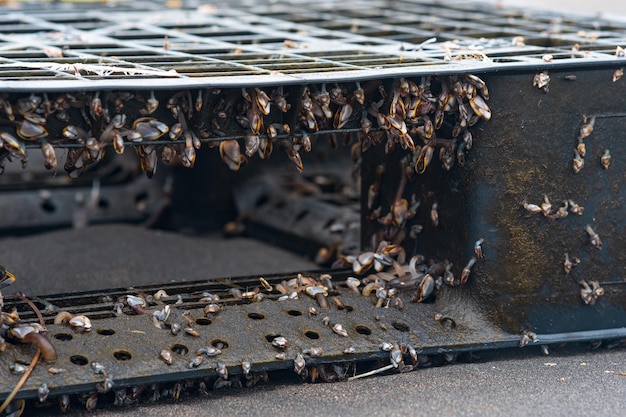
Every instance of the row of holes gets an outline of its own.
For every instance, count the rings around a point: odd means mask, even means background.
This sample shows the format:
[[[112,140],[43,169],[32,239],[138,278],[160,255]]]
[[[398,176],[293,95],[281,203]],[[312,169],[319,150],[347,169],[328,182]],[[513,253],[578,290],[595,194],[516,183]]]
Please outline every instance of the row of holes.
[[[115,358],[120,361],[126,361],[132,359],[132,355],[129,351],[125,350],[116,350],[113,354]],[[87,365],[90,361],[85,356],[79,355],[71,355],[70,360],[73,364],[81,366]]]
[[[59,333],[54,335],[55,338],[61,341],[68,341],[73,339],[72,335],[68,333]],[[212,322],[210,319],[202,317],[195,320],[195,323],[202,326],[206,326],[212,324]],[[96,333],[101,335],[108,336],[115,334],[115,330],[111,329],[96,329]],[[266,316],[260,313],[253,313],[248,313],[248,317],[254,320],[262,320],[266,318]],[[286,313],[292,316],[301,316],[302,312],[298,310],[290,310]]]
[[[395,321],[391,323],[395,329],[403,332],[407,332],[411,329],[405,322]],[[362,325],[358,325],[354,328],[358,334],[367,335],[371,335],[371,330],[369,327]],[[64,341],[68,341],[73,339],[73,335],[66,333],[59,333],[54,335],[57,340]],[[98,329],[95,331],[99,334],[107,336],[115,334],[115,330],[111,329]],[[320,335],[316,332],[310,330],[305,332],[305,336],[311,339],[319,339]],[[264,315],[260,313],[249,313],[248,317],[255,320],[259,320],[266,319]],[[211,320],[204,318],[196,319],[196,323],[203,325],[207,325],[211,324]],[[288,313],[293,316],[299,316],[303,314],[298,310],[289,310]],[[266,338],[271,342],[274,337],[279,337],[276,335],[267,335]],[[218,340],[213,343],[221,343],[227,347],[228,343]]]
[[[120,361],[124,361],[131,360],[132,356],[131,352],[124,350],[116,350],[113,354],[114,358]],[[74,355],[69,358],[71,362],[76,365],[83,366],[87,365],[89,361],[87,357],[80,355]],[[189,353],[189,348],[182,344],[175,344],[170,347],[172,352],[182,355]],[[218,348],[222,350],[227,349],[229,346],[227,342],[220,339],[216,339],[211,342],[211,346]]]
[[[116,350],[113,354],[115,358],[120,361],[126,361],[132,359],[132,354],[126,350]],[[89,362],[85,356],[79,355],[74,355],[70,357],[70,361],[75,364],[81,366],[87,365]],[[188,354],[189,350],[187,346],[180,344],[175,344],[171,346],[171,350],[176,353],[182,355]],[[230,347],[226,341],[220,339],[216,339],[211,342],[212,346],[223,350]],[[363,325],[357,325],[355,328],[356,332],[362,335],[370,335],[372,330],[368,327]],[[392,322],[393,327],[402,332],[408,332],[410,328],[408,325],[402,322]],[[308,339],[316,340],[320,338],[320,333],[308,329],[304,334]],[[64,341],[70,340],[74,337],[68,334],[63,333],[54,335],[56,339]],[[282,336],[278,334],[266,334],[265,339],[270,343],[276,338]],[[98,333],[108,335],[116,333],[111,329],[103,329],[107,331]]]
[[[257,320],[262,320],[266,318],[264,314],[256,312],[252,312],[247,314],[250,319]],[[302,316],[303,315],[302,311],[293,309],[287,311],[287,314],[294,317]],[[337,308],[340,310],[346,310],[347,312],[351,312],[355,309],[351,306],[347,305],[340,307]]]
[[[114,352],[114,356],[117,360],[124,361],[132,359],[132,355],[129,351],[123,350],[118,350]],[[74,355],[70,357],[70,361],[76,365],[83,366],[89,363],[88,359],[84,356],[80,355]],[[186,355],[189,351],[187,346],[180,344],[175,344],[170,347],[172,351],[181,355]],[[407,324],[399,321],[395,321],[391,323],[395,329],[403,332],[407,332],[411,329]],[[370,328],[364,325],[356,325],[355,330],[358,334],[365,335],[370,335],[372,332]],[[212,346],[222,349],[228,348],[228,342],[218,339],[211,341]],[[73,335],[66,333],[59,333],[54,335],[57,340],[64,341],[68,341],[73,339]],[[304,334],[308,339],[316,340],[320,338],[320,334],[312,330],[307,330]],[[109,336],[117,333],[112,329],[96,329],[96,333],[105,336]],[[266,318],[264,314],[252,312],[247,316],[254,320],[262,320]],[[199,318],[195,322],[200,325],[209,325],[213,322],[206,318]],[[300,316],[304,313],[298,310],[288,310],[286,313],[292,316]],[[271,343],[276,337],[282,336],[278,334],[269,334],[265,336],[267,342]]]
[[[59,333],[54,335],[54,338],[61,341],[69,341],[73,339],[73,335],[66,333]],[[96,329],[96,333],[97,333],[104,336],[108,336],[112,335],[116,333],[115,330],[111,329]]]

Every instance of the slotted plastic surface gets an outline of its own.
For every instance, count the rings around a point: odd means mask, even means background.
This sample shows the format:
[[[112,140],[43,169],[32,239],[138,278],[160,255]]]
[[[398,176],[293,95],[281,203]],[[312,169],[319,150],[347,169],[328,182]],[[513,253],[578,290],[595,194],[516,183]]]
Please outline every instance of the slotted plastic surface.
[[[163,86],[162,78],[167,78],[166,87],[186,86],[274,84],[372,78],[384,75],[489,71],[548,64],[543,57],[552,55],[551,65],[591,64],[616,60],[616,47],[626,43],[624,23],[601,20],[587,21],[557,17],[548,13],[535,14],[519,9],[497,8],[489,4],[452,2],[441,4],[419,1],[354,1],[347,3],[332,1],[305,2],[296,0],[265,3],[241,1],[202,5],[197,2],[116,2],[113,7],[79,4],[48,4],[18,3],[20,8],[0,8],[0,78],[4,89],[58,89],[68,87],[94,88],[132,86],[137,88]],[[184,7],[168,8],[169,3]]]
[[[202,281],[153,285],[36,297],[33,301],[42,312],[59,358],[54,364],[39,364],[15,398],[36,398],[38,387],[45,382],[51,390],[51,397],[82,392],[92,392],[109,374],[115,383],[115,390],[127,391],[129,401],[132,387],[186,380],[215,383],[217,378],[216,365],[222,363],[226,365],[233,380],[237,381],[242,373],[242,359],[251,362],[253,374],[278,370],[292,370],[297,352],[304,352],[307,366],[326,364],[349,364],[365,370],[371,361],[387,361],[390,354],[379,347],[386,342],[410,343],[422,355],[455,354],[459,352],[519,346],[520,336],[506,333],[485,321],[472,302],[458,299],[453,306],[441,308],[434,304],[406,303],[404,309],[376,307],[374,294],[369,297],[357,295],[344,285],[345,271],[334,271],[335,289],[330,293],[328,309],[321,309],[314,299],[303,294],[297,299],[280,300],[277,291],[264,292],[265,298],[258,303],[234,298],[229,290],[251,288],[259,285],[258,277],[242,277],[235,280]],[[185,323],[198,332],[199,337],[194,337],[182,331],[175,336],[167,329],[154,328],[150,315],[137,315],[125,308],[117,317],[114,312],[116,299],[135,294],[153,295],[162,289],[169,294],[158,303],[147,307],[150,313],[161,309],[167,304],[172,308],[168,323]],[[622,328],[583,332],[539,335],[529,344],[570,342],[624,337],[626,331]],[[27,362],[36,350],[31,344],[13,348],[15,358],[5,355],[0,374],[7,383],[0,390],[0,398],[6,398],[19,376],[8,371],[12,360]],[[75,332],[66,325],[51,324],[59,311],[71,311],[75,314],[84,314],[91,318],[93,326],[90,332]],[[37,318],[27,305],[14,297],[6,297],[5,308],[16,308],[25,322],[36,322]],[[221,347],[222,353],[215,357],[206,357],[197,368],[189,365],[196,355],[195,351],[208,346]],[[202,313],[208,302],[202,300],[210,294],[220,296],[221,311],[212,315]],[[170,350],[174,362],[169,366],[158,358],[161,350]],[[287,339],[287,349],[273,347],[271,341],[280,335]],[[296,275],[267,276],[267,281],[273,285]],[[331,327],[339,323],[347,330],[347,338],[336,334]],[[106,375],[94,372],[93,362],[99,362],[106,370]],[[324,351],[320,357],[306,353],[311,348],[320,348]],[[316,316],[310,313],[310,307],[316,307],[320,313]],[[332,302],[333,296],[342,299],[341,306]],[[56,374],[49,373],[50,366],[62,370]],[[439,322],[433,318],[438,312],[445,318]],[[447,292],[440,296],[448,298],[453,292]],[[284,360],[278,357],[279,352],[285,354]],[[351,353],[344,352],[348,348],[354,349]],[[318,276],[319,272],[305,275]]]
[[[266,293],[263,301],[237,300],[229,293],[231,288],[246,289],[260,285],[257,277],[243,277],[236,280],[193,282],[38,297],[34,301],[44,315],[59,357],[54,366],[66,370],[61,374],[50,376],[46,366],[39,366],[17,397],[28,398],[36,395],[36,387],[46,382],[55,395],[88,390],[104,379],[103,375],[95,374],[89,365],[94,361],[103,364],[119,387],[189,378],[214,378],[216,362],[226,363],[232,375],[240,375],[242,358],[251,362],[253,371],[291,369],[295,354],[314,347],[323,348],[323,356],[306,355],[307,364],[324,363],[359,362],[387,357],[388,353],[379,349],[379,343],[400,340],[414,345],[421,353],[432,354],[441,352],[440,347],[446,345],[450,348],[470,350],[484,348],[483,344],[487,339],[492,347],[498,344],[513,346],[518,343],[519,336],[503,334],[480,318],[469,304],[465,304],[465,317],[457,320],[452,328],[438,323],[433,318],[438,309],[433,304],[421,305],[407,303],[405,309],[375,307],[374,297],[356,295],[339,281],[331,294],[344,302],[339,308],[329,297],[330,308],[322,309],[313,298],[301,294],[299,298],[280,301],[278,292]],[[183,315],[187,317],[187,325],[199,332],[199,338],[182,333],[173,336],[168,329],[156,329],[149,317],[127,312],[116,317],[114,313],[114,300],[127,294],[154,294],[159,290],[166,290],[168,295],[159,305],[149,307],[151,313],[169,303],[172,309],[169,321],[184,324]],[[85,333],[74,332],[66,325],[55,325],[51,323],[56,313],[64,310],[87,315],[92,319],[93,329]],[[222,355],[206,359],[197,369],[188,366],[198,348],[222,345]],[[8,297],[6,308],[16,307],[25,321],[38,320],[26,304]],[[220,296],[221,312],[206,316],[202,310],[208,303],[201,299],[209,294]],[[164,349],[174,352],[174,362],[170,367],[159,359],[159,352]],[[289,346],[284,350],[273,347],[270,342],[279,335],[286,338]],[[341,323],[349,334],[346,338],[334,333],[331,326]],[[10,374],[7,366],[2,366],[0,373],[7,382],[20,377]],[[274,286],[284,279],[292,279],[296,275],[266,277]],[[0,398],[5,397],[11,389],[10,383],[0,390]],[[15,349],[26,360],[29,349]],[[309,314],[309,308],[316,306],[320,315]],[[355,349],[350,355],[343,352],[348,346]],[[276,354],[285,351],[285,360],[279,359]],[[337,272],[333,279],[342,279],[345,275]],[[330,320],[330,325],[324,325],[325,317]]]

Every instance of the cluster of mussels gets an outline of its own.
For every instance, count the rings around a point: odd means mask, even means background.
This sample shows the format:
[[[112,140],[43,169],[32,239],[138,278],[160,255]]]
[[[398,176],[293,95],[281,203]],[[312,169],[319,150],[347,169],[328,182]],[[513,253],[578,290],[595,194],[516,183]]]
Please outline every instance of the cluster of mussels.
[[[75,179],[91,165],[102,160],[109,145],[119,154],[132,145],[139,157],[141,169],[151,178],[155,173],[159,157],[166,163],[175,163],[188,168],[194,165],[197,151],[204,142],[210,147],[218,147],[221,158],[231,170],[237,170],[250,158],[257,154],[263,159],[269,158],[275,146],[284,151],[300,172],[304,169],[300,153],[311,151],[311,135],[328,134],[333,142],[337,134],[356,133],[355,156],[386,138],[386,151],[390,152],[397,144],[412,152],[416,171],[422,173],[430,162],[437,147],[444,167],[450,170],[456,160],[463,166],[465,152],[472,147],[472,135],[469,128],[481,119],[490,120],[491,112],[486,103],[488,91],[484,81],[470,74],[435,77],[424,76],[418,83],[406,78],[335,84],[329,89],[326,84],[302,86],[281,86],[265,90],[261,88],[201,89],[180,91],[175,93],[147,91],[113,91],[62,93],[3,94],[0,98],[0,171],[6,162],[16,160],[27,166],[29,148],[41,148],[47,169],[57,168],[57,148],[66,148],[64,168]],[[449,125],[452,138],[438,138],[435,132],[443,126],[444,118]]]
[[[54,348],[48,339],[44,336],[47,332],[43,324],[37,323],[23,323],[16,309],[8,312],[4,312],[4,299],[0,291],[0,353],[4,352],[7,347],[7,340],[10,342],[32,344],[36,345],[40,351],[44,360],[49,361],[53,361],[57,359],[57,354]],[[15,276],[0,265],[0,289],[4,288],[15,282]],[[17,362],[12,365],[10,371],[16,373],[20,373],[26,371],[26,366]]]
[[[85,92],[77,94],[5,95],[0,98],[0,161],[18,160],[25,166],[28,159],[27,148],[41,148],[48,170],[57,167],[56,148],[67,148],[65,169],[73,179],[100,160],[109,148],[120,154],[130,147],[136,150],[142,170],[151,178],[155,173],[159,156],[165,162],[190,167],[194,165],[196,152],[203,144],[219,148],[220,157],[234,171],[255,155],[267,160],[275,146],[284,151],[300,172],[304,169],[300,153],[311,151],[311,138],[326,133],[333,142],[340,134],[348,144],[356,136],[352,149],[357,167],[362,153],[383,142],[386,154],[399,147],[406,153],[401,160],[401,178],[394,201],[383,216],[382,208],[374,209],[385,167],[378,169],[367,198],[372,220],[380,225],[381,230],[372,240],[372,250],[357,255],[346,255],[337,250],[336,265],[351,266],[357,277],[349,277],[344,284],[349,290],[372,299],[375,307],[404,309],[403,290],[412,292],[411,302],[428,301],[442,285],[458,286],[466,282],[477,259],[484,258],[480,238],[473,247],[477,257],[472,257],[456,279],[449,261],[428,261],[418,254],[407,259],[403,243],[406,237],[416,238],[420,226],[408,224],[422,202],[414,195],[407,199],[404,192],[407,182],[425,171],[437,153],[444,170],[451,170],[456,161],[462,167],[473,142],[471,129],[480,119],[489,120],[488,91],[484,81],[473,75],[451,75],[436,77],[423,77],[417,82],[404,78],[339,84],[279,87],[266,91],[260,88],[186,90],[172,94],[165,92]],[[320,307],[308,310],[310,315],[320,314],[331,305],[344,308],[329,276],[299,277],[273,286],[262,279],[258,290],[230,294],[233,298],[258,302],[266,298],[291,299],[306,295],[316,300]],[[149,316],[155,327],[194,337],[200,336],[191,322],[183,318],[180,324],[171,318],[169,304],[161,310],[147,308],[151,303],[143,297],[129,295],[119,300],[114,307],[116,315],[130,309],[135,314]],[[302,355],[321,356],[324,350],[313,347],[293,357],[295,371],[302,379],[332,381],[347,379],[351,368],[330,365],[310,366]],[[417,368],[421,362],[410,345],[384,342],[379,349],[389,352],[390,368],[404,372]],[[56,354],[36,326],[29,325],[24,335],[19,332],[16,318],[2,312],[4,327],[9,335],[22,341],[34,343],[53,360]],[[131,393],[128,388],[117,388],[108,373],[99,392],[114,390],[117,404],[131,403],[142,396],[143,390]],[[92,325],[87,317],[63,312],[54,317],[56,325],[65,323],[77,332],[88,332]],[[221,353],[219,345],[198,350],[188,367],[194,368]],[[266,374],[251,372],[249,362],[242,360],[242,384],[249,385],[268,378]],[[225,366],[219,362],[213,388],[234,385]],[[157,387],[146,390],[178,399],[186,387],[178,382],[165,392]],[[223,307],[207,295],[204,315],[208,318],[220,313]],[[279,352],[275,358],[281,361],[289,341],[277,336],[270,342]],[[323,321],[339,338],[347,335],[343,323],[332,323],[324,317]],[[428,214],[435,228],[439,222],[438,205],[435,199]],[[99,394],[93,393],[83,399],[88,409],[94,409]],[[171,352],[165,349],[157,355],[167,365],[171,364]],[[434,316],[444,326],[456,326],[451,318]],[[69,409],[69,396],[59,396],[62,411]],[[40,401],[47,397],[47,387],[41,387]],[[197,391],[206,393],[207,383],[202,381]],[[167,294],[154,294],[155,301]]]
[[[480,120],[491,120],[491,111],[486,103],[489,97],[488,89],[484,81],[473,75],[442,77],[436,80],[425,77],[417,84],[405,79],[398,79],[387,101],[381,101],[374,105],[380,111],[376,114],[379,125],[387,135],[386,149],[388,154],[396,144],[411,150],[400,159],[400,174],[395,195],[388,206],[379,194],[384,175],[394,168],[382,163],[374,171],[374,179],[368,188],[366,202],[372,231],[369,250],[358,255],[348,256],[338,253],[336,266],[351,266],[356,274],[367,274],[363,281],[367,286],[374,285],[381,296],[400,289],[414,290],[411,302],[422,302],[430,300],[443,285],[458,286],[466,283],[473,267],[479,259],[484,259],[482,248],[483,238],[476,239],[473,250],[476,255],[465,262],[455,275],[453,264],[446,259],[428,259],[423,255],[406,256],[406,238],[416,241],[424,226],[412,219],[418,215],[418,210],[428,205],[427,220],[435,230],[440,227],[440,207],[435,193],[416,192],[415,186],[410,189],[407,184],[425,171],[434,158],[437,149],[441,166],[448,171],[457,163],[462,167],[465,163],[465,153],[473,146],[473,135],[470,129]],[[361,132],[361,142],[365,150],[372,141],[364,138]]]
[[[308,276],[300,274],[288,280],[270,282],[259,277],[259,285],[244,292],[234,287],[217,293],[202,292],[192,304],[203,304],[203,318],[192,319],[191,311],[173,307],[183,303],[181,295],[171,296],[162,289],[153,294],[124,295],[115,300],[109,297],[100,301],[113,304],[114,315],[132,314],[147,317],[155,327],[175,336],[179,334],[198,339],[203,336],[196,326],[204,320],[213,320],[227,309],[229,303],[255,303],[271,300],[277,302],[307,298],[315,299],[316,305],[309,305],[307,312],[310,318],[318,320],[339,338],[348,338],[348,327],[327,315],[333,307],[338,310],[351,309],[343,302],[349,297],[345,292],[369,298],[377,309],[392,308],[402,310],[404,306],[402,290],[418,288],[412,301],[422,301],[428,298],[436,284],[436,278],[444,269],[449,276],[449,266],[435,263],[424,273],[416,272],[424,260],[413,256],[408,266],[404,266],[405,256],[403,249],[389,244],[370,254],[363,254],[353,261],[356,275],[365,275],[369,269],[375,269],[379,273],[360,279],[350,276],[343,282],[334,283],[331,275]],[[218,361],[223,349],[228,348],[227,342],[214,342],[197,350],[186,366],[191,369],[211,367],[216,359],[215,375],[207,378],[160,384],[137,385],[132,387],[118,386],[110,370],[102,363],[94,361],[89,365],[94,374],[103,378],[92,389],[79,394],[78,399],[88,411],[94,411],[103,395],[113,392],[115,400],[114,404],[119,406],[168,398],[178,401],[184,395],[191,393],[207,394],[210,389],[216,390],[227,387],[249,387],[268,380],[268,374],[263,368],[257,369],[244,357],[237,366]],[[389,355],[389,365],[356,376],[355,362],[339,364],[318,363],[314,358],[324,356],[324,349],[321,345],[296,348],[295,356],[287,356],[287,351],[295,342],[277,334],[269,341],[276,352],[275,360],[292,360],[294,373],[302,380],[331,382],[354,379],[390,370],[408,372],[429,365],[429,357],[418,353],[409,343],[382,341],[378,347]],[[47,330],[43,325],[21,322],[16,312],[2,313],[3,334],[17,344],[35,344],[46,361],[52,363],[57,359],[56,351],[46,336]],[[54,316],[54,325],[66,325],[78,334],[89,333],[93,327],[88,317],[63,311]],[[176,344],[155,352],[155,359],[169,366],[188,352],[179,351]],[[49,404],[50,388],[44,383],[38,387],[38,400],[41,405]],[[71,403],[69,394],[56,395],[62,412],[69,411]],[[15,281],[15,276],[1,268],[3,288]],[[455,328],[454,319],[436,315],[432,318],[447,327]],[[23,410],[25,400],[16,400],[8,404],[8,412]],[[16,362],[11,366],[11,372],[18,375],[29,371],[26,365]],[[53,365],[48,368],[50,375],[68,371]],[[342,353],[349,355],[357,351],[349,345]],[[382,330],[387,330],[383,319],[375,316]],[[453,354],[444,357],[445,362],[454,362]],[[382,271],[393,264],[394,272]]]
[[[29,323],[23,322],[17,310],[4,311],[4,298],[0,291],[0,353],[4,353],[7,349],[8,343],[33,345],[37,347],[37,353],[29,364],[16,358],[14,353],[14,360],[9,366],[9,370],[12,374],[19,375],[29,373],[33,369],[40,357],[46,362],[51,363],[57,360],[57,351],[46,336],[48,331],[44,325],[43,319],[38,323]],[[23,378],[17,385],[11,395],[0,406],[0,414],[20,416],[23,412],[25,404],[25,400],[10,400],[24,383]],[[15,276],[0,265],[0,290],[12,284],[16,280]],[[49,390],[46,383],[39,388],[39,396],[47,397]],[[16,296],[33,306],[35,305],[20,293]]]

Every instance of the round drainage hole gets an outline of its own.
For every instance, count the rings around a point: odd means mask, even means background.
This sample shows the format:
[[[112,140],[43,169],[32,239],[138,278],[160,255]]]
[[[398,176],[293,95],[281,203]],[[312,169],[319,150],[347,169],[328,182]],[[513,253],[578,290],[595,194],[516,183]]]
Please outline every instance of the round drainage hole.
[[[279,334],[267,334],[265,337],[266,341],[270,343],[276,338],[282,336]]]
[[[211,341],[211,345],[216,348],[223,350],[228,348],[229,346],[229,345],[226,341],[219,339],[215,339]]]
[[[297,317],[302,315],[302,312],[298,310],[291,310],[287,311],[287,314],[291,316]]]
[[[248,313],[248,317],[251,319],[256,320],[261,320],[265,319],[265,315],[264,315],[260,313],[251,312],[253,313]]]
[[[117,360],[124,361],[129,360],[132,358],[132,354],[128,351],[124,350],[119,350],[114,352],[114,356]]]
[[[96,329],[96,332],[101,335],[105,336],[109,336],[115,334],[115,330],[111,329]]]
[[[45,199],[47,200],[42,201],[40,206],[42,210],[48,213],[53,213],[57,210],[57,206],[49,199]]]
[[[184,355],[188,353],[189,351],[188,347],[184,345],[180,344],[173,344],[170,349],[174,352],[180,355]]]
[[[399,321],[394,321],[393,323],[392,321],[392,326],[397,330],[401,331],[402,332],[409,332],[410,328],[406,323]]]
[[[199,318],[195,320],[195,322],[196,324],[204,326],[212,324],[212,322],[210,319],[206,318]]]
[[[262,194],[260,194],[256,199],[254,203],[254,206],[258,208],[268,203],[269,202],[269,198],[268,194],[264,193]]]
[[[456,327],[456,322],[451,318],[447,317],[443,317],[440,321],[441,325],[449,329],[455,329]]]
[[[345,305],[339,310],[344,310],[346,312],[351,312],[355,309],[351,306],[349,305]]]
[[[89,362],[87,358],[81,355],[74,355],[70,357],[70,361],[74,364],[81,366],[87,365],[88,363]]]
[[[98,208],[103,209],[108,209],[110,205],[109,201],[105,199],[99,199],[98,204]]]
[[[364,335],[369,335],[371,334],[371,330],[369,327],[362,325],[357,325],[355,329],[357,333]]]
[[[307,337],[310,339],[319,339],[320,335],[317,332],[309,330],[304,333],[306,337]]]
[[[54,334],[54,338],[61,341],[69,341],[73,339],[73,336],[70,334],[64,333]]]

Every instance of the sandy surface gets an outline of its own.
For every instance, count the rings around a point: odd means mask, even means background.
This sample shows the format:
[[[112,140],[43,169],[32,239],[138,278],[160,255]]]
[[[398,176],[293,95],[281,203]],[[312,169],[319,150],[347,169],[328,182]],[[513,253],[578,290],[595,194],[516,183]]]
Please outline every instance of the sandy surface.
[[[101,225],[77,230],[65,229],[31,236],[0,239],[0,251],[3,260],[10,260],[10,265],[4,265],[19,278],[10,291],[23,291],[28,294],[35,295],[124,287],[174,281],[188,281],[237,276],[317,269],[317,265],[293,253],[246,238],[223,239],[216,237],[192,237],[130,225]]]

